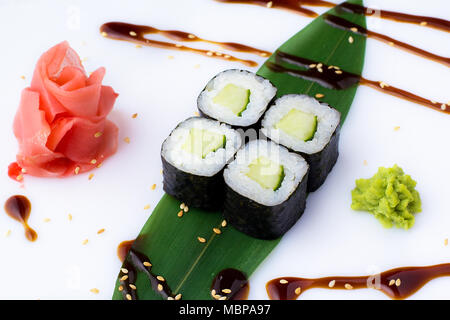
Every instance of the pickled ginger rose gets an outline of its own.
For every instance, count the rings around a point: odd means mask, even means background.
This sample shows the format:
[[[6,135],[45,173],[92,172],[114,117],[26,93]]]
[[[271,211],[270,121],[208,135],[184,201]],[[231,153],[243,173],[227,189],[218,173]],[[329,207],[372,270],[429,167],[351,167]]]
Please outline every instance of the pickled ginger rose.
[[[19,151],[16,158],[16,163],[9,165],[9,176],[21,181],[24,173],[40,177],[65,177],[88,171],[96,167],[117,150],[118,132],[117,126],[107,119],[118,95],[111,87],[101,85],[106,69],[100,68],[87,77],[79,57],[67,42],[62,42],[49,50],[42,55],[37,63],[30,87],[23,90],[19,107],[14,120],[14,133],[19,143]]]

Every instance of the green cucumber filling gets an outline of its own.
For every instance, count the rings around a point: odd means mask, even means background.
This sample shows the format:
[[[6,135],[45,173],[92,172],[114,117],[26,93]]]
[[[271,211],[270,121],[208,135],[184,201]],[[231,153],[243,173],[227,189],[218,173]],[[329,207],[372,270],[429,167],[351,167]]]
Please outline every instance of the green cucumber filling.
[[[189,130],[189,134],[185,142],[182,147],[182,149],[199,157],[204,158],[210,153],[216,151],[221,148],[224,148],[226,144],[226,136],[222,134],[202,129],[197,128],[193,128]]]
[[[241,116],[244,110],[246,110],[250,100],[250,90],[230,83],[225,86],[213,99],[213,102],[229,109],[238,116]]]
[[[308,141],[312,140],[314,136],[317,129],[317,118],[314,114],[308,113],[295,109],[291,109],[279,122],[275,124],[275,128],[279,129],[292,136],[302,141]]]
[[[264,188],[268,189],[275,190],[279,189],[285,176],[284,171],[284,167],[275,162],[272,161],[265,157],[261,156],[253,161],[249,166],[249,170],[246,175],[250,178],[258,183]]]

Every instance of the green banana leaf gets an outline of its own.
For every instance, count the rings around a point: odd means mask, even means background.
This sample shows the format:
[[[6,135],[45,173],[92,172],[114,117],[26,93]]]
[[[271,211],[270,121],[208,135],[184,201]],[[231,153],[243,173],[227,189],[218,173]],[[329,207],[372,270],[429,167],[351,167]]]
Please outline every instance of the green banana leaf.
[[[174,294],[182,293],[183,299],[212,299],[210,293],[212,281],[217,273],[226,268],[234,268],[240,270],[249,277],[277,245],[280,240],[261,240],[250,237],[238,231],[231,226],[222,227],[221,223],[223,219],[220,212],[206,212],[192,208],[180,218],[176,215],[180,210],[180,202],[168,195],[164,195],[146,223],[134,243],[132,248],[147,255],[151,260],[153,273],[164,277]],[[280,51],[307,58],[327,64],[340,66],[344,70],[360,75],[363,68],[365,49],[365,37],[331,27],[320,16],[280,47]],[[307,94],[313,97],[317,92],[325,95],[320,99],[341,111],[343,121],[348,113],[357,89],[357,85],[345,90],[334,90],[323,88],[318,84],[285,74],[272,72],[264,64],[257,73],[268,79],[278,88],[278,96],[290,93]],[[139,299],[162,299],[160,295],[151,288],[148,278],[140,272],[135,283]],[[340,12],[334,8],[327,12],[340,16],[365,27],[365,16]],[[118,289],[119,282],[117,279],[113,299],[124,299]],[[213,233],[213,228],[220,228],[221,234]],[[351,0],[352,3],[362,4],[362,0]],[[350,35],[355,39],[351,45],[348,40]],[[203,243],[198,241],[198,236],[207,240]],[[274,61],[273,55],[268,61]]]

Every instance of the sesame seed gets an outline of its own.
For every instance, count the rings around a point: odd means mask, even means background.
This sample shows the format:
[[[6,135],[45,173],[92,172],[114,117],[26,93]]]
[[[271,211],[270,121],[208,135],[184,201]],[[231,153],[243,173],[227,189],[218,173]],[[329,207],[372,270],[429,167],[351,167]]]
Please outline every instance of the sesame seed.
[[[212,56],[213,54],[213,52],[209,51],[205,54],[208,56]]]
[[[351,36],[349,36],[348,41],[351,45],[354,41],[354,38]]]
[[[46,222],[50,222],[52,220],[50,218],[46,218],[42,221]]]
[[[174,298],[169,296],[167,299],[168,300],[176,300]]]
[[[101,34],[103,37],[107,37],[109,35],[105,32],[101,32]]]
[[[273,2],[271,1],[269,1],[266,5],[267,8],[271,8],[273,6]]]
[[[295,294],[300,295],[301,293],[301,287],[297,287],[295,290]]]
[[[133,284],[129,284],[129,287],[134,290],[136,290],[137,289],[135,285]]]
[[[175,47],[180,48],[184,46],[180,44],[175,44]]]
[[[89,240],[88,239],[84,239],[86,240],[83,240],[82,244],[85,245],[87,244]]]
[[[289,282],[287,280],[283,279],[282,278],[279,282],[282,284],[286,284]]]
[[[132,116],[133,119],[137,118],[138,114],[139,113],[134,113]]]
[[[122,291],[123,290],[123,286],[121,284],[118,288],[118,291]]]
[[[158,284],[157,287],[158,291],[162,291],[163,290],[163,286],[160,284]]]
[[[333,288],[335,286],[336,282],[335,280],[331,280],[328,285],[328,287]]]
[[[190,39],[194,39],[197,37],[195,35],[191,34],[189,34],[188,37]]]
[[[129,273],[128,272],[128,269],[124,268],[121,268],[121,272],[125,274]]]
[[[267,57],[268,55],[269,54],[263,52],[259,54],[261,57]]]
[[[205,243],[206,241],[206,239],[202,237],[197,237],[198,241],[202,243]]]
[[[322,73],[323,71],[323,69],[321,68],[317,68],[318,70],[318,72]]]
[[[135,36],[138,34],[136,32],[132,31],[130,31],[129,34],[131,36]]]
[[[180,205],[180,209],[184,209],[186,205],[184,204],[186,203],[181,203]]]
[[[227,221],[225,220],[223,220],[221,224],[222,227],[226,227],[227,225]]]
[[[436,104],[437,102],[433,100],[431,100],[432,105],[433,104]]]
[[[145,207],[144,205],[144,210],[146,210],[150,209],[150,205],[148,203]]]
[[[217,234],[221,234],[221,230],[217,228],[213,228],[213,232]]]
[[[144,263],[143,261],[143,265],[147,267],[151,267],[153,265],[149,262],[145,261]]]
[[[95,294],[98,294],[99,293],[99,289],[95,288],[91,288],[93,289],[90,289],[90,293],[91,292]]]
[[[344,285],[345,289],[351,290],[352,288],[353,290],[353,286],[347,283]]]
[[[421,26],[425,26],[428,24],[426,23],[428,22],[424,21],[420,23]]]
[[[22,173],[26,174],[26,172],[27,172],[25,168],[22,168],[21,171]]]
[[[441,110],[446,110],[446,106],[447,108],[446,104],[442,104],[441,106]]]
[[[319,93],[314,96],[317,98],[323,98],[324,96],[324,94]]]
[[[317,68],[322,68],[323,66],[323,64],[322,63],[318,63],[317,66]]]
[[[395,281],[395,284],[398,288],[401,284],[401,279],[399,278]]]
[[[216,295],[216,290],[214,289],[211,290],[211,295],[214,296]]]
[[[95,159],[93,159],[89,162],[92,164],[96,164],[97,162],[97,160]]]
[[[340,70],[336,70],[335,73],[337,74],[341,74],[344,73]]]
[[[132,300],[132,296],[130,294],[126,294],[127,301],[128,300]]]
[[[223,296],[218,299],[219,300],[227,300],[227,297],[225,296]]]
[[[389,286],[393,286],[395,284],[395,280],[394,279],[390,280],[389,285]]]
[[[233,292],[230,290],[232,289],[222,289],[221,291],[226,294]]]
[[[181,218],[182,217],[184,212],[182,211],[184,210],[180,210],[177,215],[177,216]]]
[[[388,43],[390,46],[394,46],[395,45],[394,42],[390,42]]]
[[[129,137],[125,137],[124,140],[124,142],[129,144],[130,142],[130,138]]]
[[[328,69],[333,69],[334,67],[335,66],[332,65],[328,66]]]
[[[220,52],[216,52],[214,53],[218,56],[222,56],[223,54]]]
[[[230,55],[226,55],[225,54],[224,58],[228,59],[232,57]]]
[[[19,181],[23,180],[23,175],[21,174],[19,174],[16,178],[17,181]]]
[[[182,294],[180,293],[175,296],[175,300],[180,300],[182,298]]]
[[[97,234],[101,234],[104,233],[105,229],[103,228],[99,230],[98,229]]]
[[[151,186],[151,190],[155,190],[156,188],[156,184],[154,184]]]
[[[382,81],[381,82],[380,80],[379,85],[381,88],[388,87],[390,86],[386,83]]]
[[[92,179],[94,176],[94,174],[92,173],[88,176],[88,180],[92,180]]]
[[[78,175],[80,170],[80,167],[76,167],[74,171],[75,174]]]
[[[358,28],[354,27],[353,27],[349,29],[353,32],[358,32]]]
[[[318,65],[314,64],[311,64],[310,63],[309,68],[314,68]]]
[[[183,212],[188,212],[189,211],[189,207],[186,205],[183,210],[185,211]]]
[[[158,280],[164,282],[165,281],[164,277],[158,275],[157,278]]]
[[[124,281],[128,279],[128,275],[125,275],[121,277],[120,280],[120,281]]]

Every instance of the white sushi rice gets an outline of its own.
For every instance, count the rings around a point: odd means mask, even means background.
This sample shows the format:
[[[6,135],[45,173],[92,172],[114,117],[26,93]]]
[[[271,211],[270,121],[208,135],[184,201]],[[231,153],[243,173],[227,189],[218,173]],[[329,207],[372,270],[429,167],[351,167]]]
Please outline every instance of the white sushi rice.
[[[227,70],[220,73],[208,82],[204,91],[202,91],[197,101],[199,109],[205,114],[210,117],[234,126],[249,126],[257,122],[263,114],[270,102],[276,94],[277,89],[267,80],[251,72],[243,70]],[[213,99],[224,87],[230,83],[250,90],[250,99],[246,108],[239,117],[229,109],[219,104],[214,103]]]
[[[273,141],[287,147],[292,150],[308,154],[313,154],[321,151],[327,145],[340,122],[340,113],[326,104],[322,104],[314,98],[304,95],[289,94],[281,97],[275,101],[275,103],[266,113],[262,122],[262,132]],[[316,115],[318,120],[317,129],[312,140],[308,141],[302,141],[288,134],[282,130],[274,128],[275,126],[291,109],[295,109]]]
[[[192,117],[181,123],[176,127],[168,138],[164,142],[162,148],[162,155],[166,161],[180,170],[197,175],[210,177],[222,170],[227,163],[231,159],[242,144],[240,134],[229,126],[216,121],[200,117]],[[226,135],[226,141],[225,148],[220,148],[214,152],[208,153],[204,159],[198,156],[186,151],[182,148],[189,136],[190,130],[193,128],[202,129],[221,134]]]
[[[237,152],[235,160],[228,165],[224,172],[224,177],[226,184],[236,192],[260,204],[268,206],[272,206],[285,202],[296,189],[304,177],[308,170],[308,164],[300,155],[290,152],[285,148],[270,141],[264,140],[255,140],[246,144],[246,146]],[[274,162],[283,166],[285,176],[279,188],[274,191],[270,189],[264,188],[257,182],[246,175],[250,171],[249,164],[261,156],[263,156]]]

